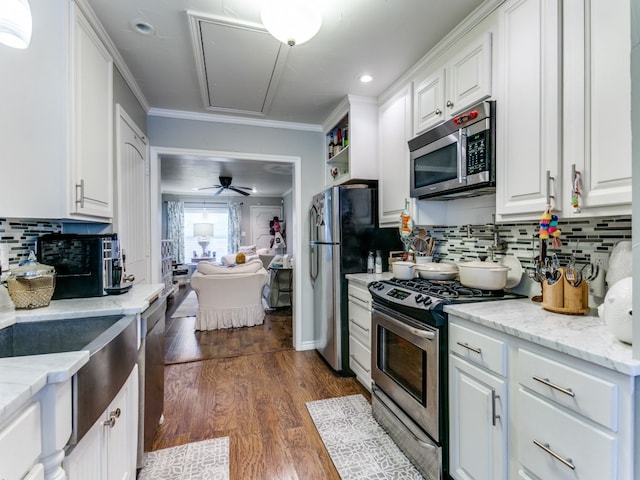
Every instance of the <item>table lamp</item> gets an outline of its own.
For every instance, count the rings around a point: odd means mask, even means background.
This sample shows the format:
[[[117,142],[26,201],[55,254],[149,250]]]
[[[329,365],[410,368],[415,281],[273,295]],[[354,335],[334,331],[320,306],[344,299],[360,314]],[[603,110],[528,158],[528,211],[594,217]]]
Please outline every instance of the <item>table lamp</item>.
[[[198,244],[203,248],[202,257],[206,257],[206,248],[209,243],[209,237],[213,236],[214,232],[213,223],[194,223],[193,236],[198,238]]]

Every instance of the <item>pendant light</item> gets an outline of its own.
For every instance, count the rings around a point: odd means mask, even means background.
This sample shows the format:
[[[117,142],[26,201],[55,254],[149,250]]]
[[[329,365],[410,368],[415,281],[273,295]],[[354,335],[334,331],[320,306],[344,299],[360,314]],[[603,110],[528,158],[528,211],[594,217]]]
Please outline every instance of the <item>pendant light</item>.
[[[21,49],[27,48],[30,42],[32,31],[32,20],[31,11],[28,0],[0,0],[0,42],[8,46]]]
[[[310,40],[320,29],[322,18],[314,0],[265,0],[263,6],[261,13],[262,22],[266,29],[278,40],[291,46],[298,45]]]

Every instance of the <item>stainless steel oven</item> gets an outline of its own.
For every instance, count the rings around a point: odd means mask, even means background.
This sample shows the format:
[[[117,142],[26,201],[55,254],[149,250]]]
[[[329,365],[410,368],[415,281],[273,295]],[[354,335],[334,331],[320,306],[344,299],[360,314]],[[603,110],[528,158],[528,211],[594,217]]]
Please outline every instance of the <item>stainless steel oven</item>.
[[[441,333],[439,328],[418,322],[407,316],[379,305],[372,308],[372,383],[372,409],[374,417],[385,429],[422,474],[429,479],[440,479],[444,471],[443,450],[440,440],[444,434],[441,404],[441,386],[440,373],[443,368],[441,356]]]
[[[438,374],[440,367],[439,348],[438,344],[440,335],[438,329],[415,321],[403,315],[378,306],[372,312],[373,340],[376,357],[372,363],[372,380],[406,412],[437,442],[440,438],[438,412],[439,410],[439,381]]]

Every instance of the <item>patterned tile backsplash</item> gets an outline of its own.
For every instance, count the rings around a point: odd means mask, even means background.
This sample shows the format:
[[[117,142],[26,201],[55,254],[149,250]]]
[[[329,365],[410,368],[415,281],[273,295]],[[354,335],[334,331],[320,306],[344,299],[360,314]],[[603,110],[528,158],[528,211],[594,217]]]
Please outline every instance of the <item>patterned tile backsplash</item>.
[[[603,252],[610,253],[615,245],[622,240],[631,240],[632,216],[621,217],[606,217],[565,221],[560,223],[562,248],[549,250],[557,254],[561,262],[565,263],[578,242],[577,259],[579,264],[588,263],[591,252]],[[436,257],[454,261],[477,259],[479,255],[488,255],[487,247],[493,243],[490,225],[473,225],[469,236],[467,225],[461,226],[448,226],[428,227],[427,232],[437,240]],[[47,233],[59,233],[63,231],[63,224],[55,221],[24,219],[0,219],[0,245],[9,247],[9,265],[14,265],[27,258],[29,251],[35,249],[36,240],[39,235]],[[537,239],[538,223],[498,224],[499,238],[507,243],[508,253],[517,256],[525,269],[532,266],[532,257],[538,254],[539,245]]]
[[[23,219],[10,219],[0,218],[0,247],[4,250],[8,250],[8,257],[9,265],[14,266],[27,258],[31,250],[35,251],[37,238],[42,234],[53,233],[61,233],[63,228],[60,222],[49,220]]]
[[[562,264],[566,264],[571,254],[575,250],[578,265],[590,262],[590,254],[594,252],[603,252],[609,254],[620,240],[631,240],[632,221],[629,215],[619,217],[606,217],[566,221],[561,221],[558,227],[561,231],[562,248],[552,249],[549,240],[548,253],[556,253]],[[494,243],[490,225],[473,225],[469,236],[467,226],[444,226],[427,229],[428,233],[436,239],[436,256],[451,261],[477,260],[478,256],[488,254],[488,247]],[[532,259],[539,254],[538,223],[497,224],[500,239],[507,243],[507,253],[515,255],[521,262],[525,269],[532,267]]]

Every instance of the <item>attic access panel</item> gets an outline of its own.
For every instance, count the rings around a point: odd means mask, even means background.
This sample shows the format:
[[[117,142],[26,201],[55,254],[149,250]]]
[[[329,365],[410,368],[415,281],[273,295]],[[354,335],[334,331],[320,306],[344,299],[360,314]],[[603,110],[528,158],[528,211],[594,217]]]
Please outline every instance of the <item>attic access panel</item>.
[[[288,52],[284,45],[269,34],[261,25],[215,17],[207,17],[188,11],[202,97],[206,109],[214,111],[249,114],[263,116],[267,114],[278,84]]]

